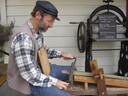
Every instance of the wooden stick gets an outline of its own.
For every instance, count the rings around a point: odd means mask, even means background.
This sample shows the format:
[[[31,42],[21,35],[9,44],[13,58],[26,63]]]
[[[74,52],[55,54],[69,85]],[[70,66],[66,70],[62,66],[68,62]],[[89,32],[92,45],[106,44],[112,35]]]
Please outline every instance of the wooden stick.
[[[96,60],[91,60],[90,63],[91,72],[94,73],[95,73],[95,70],[98,69],[98,65]]]
[[[85,90],[88,90],[88,83],[85,82],[84,84]]]
[[[90,76],[88,77],[92,76],[91,77],[96,75],[93,73],[81,71],[74,71],[74,73],[73,71],[74,75],[81,76]],[[70,74],[70,71],[64,70],[62,70],[62,73],[65,74]]]
[[[69,22],[69,24],[79,24],[81,22]]]

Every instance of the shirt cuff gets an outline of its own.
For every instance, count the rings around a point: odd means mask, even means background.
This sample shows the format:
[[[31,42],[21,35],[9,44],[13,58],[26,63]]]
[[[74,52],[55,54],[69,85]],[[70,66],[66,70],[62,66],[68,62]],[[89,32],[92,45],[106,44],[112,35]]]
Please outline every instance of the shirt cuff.
[[[57,55],[61,57],[61,51],[58,51],[57,49]]]
[[[57,82],[57,79],[52,77],[51,78],[52,82],[50,83],[55,86]]]

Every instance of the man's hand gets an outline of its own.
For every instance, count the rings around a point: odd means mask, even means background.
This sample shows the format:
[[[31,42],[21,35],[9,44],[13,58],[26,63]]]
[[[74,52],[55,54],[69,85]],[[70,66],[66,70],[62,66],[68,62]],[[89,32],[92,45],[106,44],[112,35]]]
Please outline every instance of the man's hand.
[[[64,82],[60,80],[57,80],[57,82],[56,87],[60,89],[67,90],[67,88],[69,84],[69,83]]]
[[[73,59],[74,58],[71,54],[67,53],[61,52],[61,56],[66,60]]]

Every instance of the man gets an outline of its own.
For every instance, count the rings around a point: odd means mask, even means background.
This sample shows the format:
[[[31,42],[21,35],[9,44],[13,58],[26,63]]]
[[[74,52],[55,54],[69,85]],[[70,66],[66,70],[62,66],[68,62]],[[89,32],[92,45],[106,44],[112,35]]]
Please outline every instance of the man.
[[[31,12],[32,17],[24,24],[18,29],[14,32],[13,33],[12,39],[11,48],[7,73],[8,84],[11,88],[29,96],[70,96],[72,95],[63,90],[65,90],[67,89],[68,83],[61,81],[63,80],[67,80],[67,75],[62,75],[61,72],[62,69],[71,69],[67,66],[58,66],[54,64],[51,65],[51,72],[49,76],[44,75],[41,70],[40,63],[37,55],[37,51],[41,49],[44,45],[45,47],[44,38],[41,32],[46,32],[48,29],[53,27],[53,24],[55,20],[60,20],[58,17],[58,12],[54,5],[47,1],[37,1],[32,13]],[[73,59],[73,56],[70,54],[62,52],[57,50],[51,49],[47,49],[47,53],[49,58],[57,58],[62,57],[67,60],[68,59]]]

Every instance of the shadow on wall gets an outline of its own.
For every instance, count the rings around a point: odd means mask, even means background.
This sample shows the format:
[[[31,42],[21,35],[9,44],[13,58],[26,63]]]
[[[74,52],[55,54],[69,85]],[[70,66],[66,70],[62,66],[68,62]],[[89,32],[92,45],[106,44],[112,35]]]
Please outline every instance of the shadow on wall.
[[[5,82],[0,88],[0,96],[27,96],[25,95],[24,95],[9,88],[7,84],[7,82]]]

